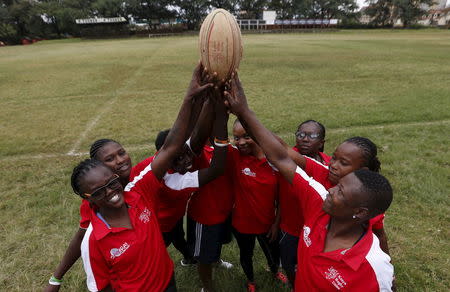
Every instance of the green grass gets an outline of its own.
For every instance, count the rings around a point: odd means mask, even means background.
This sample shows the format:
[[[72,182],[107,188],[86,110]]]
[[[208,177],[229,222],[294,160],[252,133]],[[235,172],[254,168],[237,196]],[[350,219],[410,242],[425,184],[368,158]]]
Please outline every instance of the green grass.
[[[356,135],[368,136],[379,145],[383,172],[391,181],[395,190],[394,202],[387,214],[386,227],[396,272],[398,291],[448,291],[450,287],[449,265],[450,251],[450,198],[450,31],[440,30],[399,31],[377,30],[372,31],[345,31],[315,34],[244,35],[244,57],[241,64],[240,75],[251,106],[265,125],[292,143],[294,130],[299,122],[311,118],[321,121],[327,128],[326,152],[330,153],[343,139]],[[86,155],[90,142],[106,136],[116,139],[127,148],[136,162],[152,153],[154,137],[159,130],[171,126],[198,58],[196,37],[172,38],[86,41],[77,40],[40,42],[36,45],[0,48],[0,157],[1,164],[0,239],[0,291],[40,291],[62,256],[71,237],[77,228],[79,199],[70,190],[69,179],[72,167]],[[238,251],[235,242],[224,247],[223,258],[234,263],[237,267],[229,271],[217,270],[216,278],[225,291],[242,291],[245,278],[238,264]],[[180,292],[200,291],[196,269],[180,268],[178,253],[171,247],[170,252],[176,263],[176,276]],[[255,273],[261,291],[286,291],[270,281],[261,252],[258,248],[255,259]],[[83,270],[79,262],[66,276],[62,291],[86,291]],[[66,154],[71,152],[80,154],[73,156]]]

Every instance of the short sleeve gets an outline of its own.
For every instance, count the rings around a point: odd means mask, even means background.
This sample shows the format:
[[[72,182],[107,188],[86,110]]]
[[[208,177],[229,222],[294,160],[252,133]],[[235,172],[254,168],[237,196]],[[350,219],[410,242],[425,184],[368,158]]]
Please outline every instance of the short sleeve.
[[[195,172],[188,172],[184,174],[176,173],[168,174],[167,172],[166,174],[163,178],[164,184],[169,188],[176,191],[183,190],[190,188],[193,188],[198,189],[199,187],[199,180],[198,171],[193,171]]]
[[[81,204],[80,207],[80,222],[79,227],[83,229],[87,229],[90,223],[90,219],[91,209],[88,201],[83,199]]]
[[[306,162],[304,171],[305,171],[307,175],[313,178],[321,184],[326,185],[327,180],[329,171],[327,166],[311,158],[307,157],[304,158],[306,158]]]
[[[321,210],[323,202],[325,199],[328,193],[324,186],[306,174],[304,170],[297,166],[296,172],[294,176],[293,183],[293,190],[299,200],[300,207],[303,214],[306,220],[312,212],[316,212]]]
[[[140,194],[145,198],[153,202],[155,197],[162,186],[161,182],[157,179],[152,170],[152,164],[150,164],[142,170],[138,175],[134,177],[132,181],[128,183],[124,190],[127,192],[131,191],[136,192]]]

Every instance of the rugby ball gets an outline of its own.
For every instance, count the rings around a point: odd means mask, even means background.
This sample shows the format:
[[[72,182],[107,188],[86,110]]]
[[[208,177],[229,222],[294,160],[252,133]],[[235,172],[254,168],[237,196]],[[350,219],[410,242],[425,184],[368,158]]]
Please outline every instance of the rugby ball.
[[[202,24],[199,35],[199,47],[202,64],[208,69],[208,72],[217,72],[217,78],[220,80],[227,80],[233,71],[238,69],[243,54],[241,35],[240,29],[233,15],[223,9],[216,9],[205,18]]]

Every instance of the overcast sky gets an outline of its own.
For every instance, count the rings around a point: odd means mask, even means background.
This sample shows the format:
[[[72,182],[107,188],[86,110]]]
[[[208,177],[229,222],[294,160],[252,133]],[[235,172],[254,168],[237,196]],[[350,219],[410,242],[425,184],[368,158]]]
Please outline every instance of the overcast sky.
[[[365,0],[357,0],[357,5],[358,3],[360,9],[361,8],[364,6],[367,6],[367,3],[366,5]],[[450,0],[447,0],[446,5],[446,7],[450,6]]]

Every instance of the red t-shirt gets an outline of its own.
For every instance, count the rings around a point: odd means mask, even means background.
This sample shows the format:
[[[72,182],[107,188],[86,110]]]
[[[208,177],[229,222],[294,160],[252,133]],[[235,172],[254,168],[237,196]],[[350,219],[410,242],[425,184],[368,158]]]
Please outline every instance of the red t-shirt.
[[[233,183],[235,198],[235,205],[233,210],[232,221],[233,227],[241,233],[254,234],[261,234],[267,232],[274,222],[275,216],[275,201],[277,200],[278,182],[276,173],[269,164],[266,159],[257,159],[256,157],[247,155],[241,155],[237,148],[230,146],[228,158],[232,161]]]
[[[325,165],[329,165],[331,158],[332,157],[322,152],[319,152],[319,156],[320,156],[323,162],[321,162]],[[295,146],[294,145],[293,150],[294,150],[299,153],[300,153],[300,150]]]
[[[279,181],[279,199],[280,221],[280,229],[290,234],[298,237],[301,229],[303,225],[303,217],[299,208],[298,198],[295,191],[290,183],[282,177]]]
[[[206,225],[214,225],[224,222],[231,212],[234,202],[231,174],[232,176],[230,163],[227,163],[225,173],[202,187],[191,196],[188,207],[188,216],[197,222]],[[212,159],[214,148],[210,146],[204,146],[202,153],[199,157],[195,159],[194,163],[197,169],[208,168]]]
[[[352,248],[323,252],[330,216],[322,210],[322,205],[327,193],[325,187],[307,175],[301,168],[297,167],[296,173],[293,180],[293,187],[297,192],[299,200],[299,206],[305,216],[305,220],[298,247],[298,268],[296,274],[295,291],[391,291],[393,276],[393,267],[390,262],[390,257],[380,249],[378,238],[372,233],[372,225],[370,224],[364,236]]]
[[[309,157],[305,157],[306,161],[305,172],[321,184],[325,186],[327,190],[335,186],[328,179],[329,167]],[[385,215],[384,213],[370,219],[371,224],[373,229],[384,229],[384,219]]]
[[[141,179],[141,183],[131,187],[123,193],[125,200],[129,207],[128,212],[133,229],[110,227],[107,224],[95,210],[91,209],[91,223],[87,230],[81,246],[81,250],[84,268],[87,275],[87,286],[90,291],[102,290],[109,285],[116,291],[164,291],[169,283],[173,274],[174,267],[165,247],[154,212],[154,204],[150,197],[155,196],[160,186],[159,182],[150,169]]]

